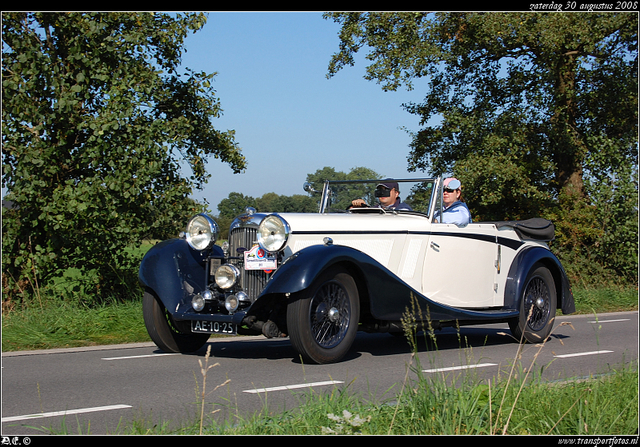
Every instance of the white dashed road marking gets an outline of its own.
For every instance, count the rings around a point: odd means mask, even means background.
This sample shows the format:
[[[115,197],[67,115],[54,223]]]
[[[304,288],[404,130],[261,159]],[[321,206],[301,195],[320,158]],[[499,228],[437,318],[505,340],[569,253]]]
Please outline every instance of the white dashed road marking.
[[[342,381],[338,381],[332,380],[330,381],[316,382],[301,384],[289,385],[273,387],[256,389],[245,390],[242,392],[247,393],[254,394],[266,392],[279,391],[297,389],[303,388],[307,388],[319,386],[324,386],[345,383]]]
[[[566,358],[584,356],[595,355],[602,354],[611,353],[614,351],[607,350],[604,350],[600,351],[595,351],[578,353],[566,354],[556,355],[553,357],[560,358]]]
[[[426,373],[443,372],[461,370],[477,368],[493,366],[497,366],[497,364],[491,363],[480,363],[482,364],[468,365],[458,366],[441,368],[422,370]]]
[[[59,416],[65,416],[69,415],[105,411],[132,408],[130,405],[111,405],[109,406],[95,407],[79,409],[60,411],[34,414],[17,416],[2,418],[2,423],[41,418],[45,418]]]
[[[619,322],[628,321],[631,319],[616,319],[612,320],[590,320],[589,323],[593,323],[597,324],[602,323],[606,323]]]
[[[107,361],[114,360],[133,359],[142,358],[153,357],[166,356],[179,355],[175,353],[161,353],[159,354],[153,354],[143,355],[131,356],[115,357],[111,357],[103,358],[101,359]]]

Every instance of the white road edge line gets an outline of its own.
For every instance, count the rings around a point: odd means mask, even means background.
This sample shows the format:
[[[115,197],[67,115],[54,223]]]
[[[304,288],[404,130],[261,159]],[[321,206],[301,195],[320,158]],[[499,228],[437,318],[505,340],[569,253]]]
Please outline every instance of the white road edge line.
[[[61,411],[52,412],[35,414],[18,416],[8,417],[1,419],[2,423],[9,422],[32,419],[53,417],[58,416],[62,416],[94,412],[113,410],[132,408],[132,405],[111,405],[109,406],[95,407],[80,409]]]
[[[457,366],[451,367],[441,368],[422,370],[426,373],[441,372],[445,372],[458,370],[462,370],[476,368],[486,367],[493,366],[497,366],[497,364],[491,363],[480,363],[482,364],[470,365]]]
[[[268,392],[277,391],[289,390],[319,386],[323,386],[336,384],[340,384],[345,383],[342,381],[330,380],[332,381],[315,382],[303,384],[289,385],[273,387],[256,389],[245,390],[242,392],[253,394]]]
[[[614,351],[607,350],[603,350],[601,351],[595,351],[579,353],[568,354],[554,355],[555,358],[566,358],[584,356],[611,353]]]

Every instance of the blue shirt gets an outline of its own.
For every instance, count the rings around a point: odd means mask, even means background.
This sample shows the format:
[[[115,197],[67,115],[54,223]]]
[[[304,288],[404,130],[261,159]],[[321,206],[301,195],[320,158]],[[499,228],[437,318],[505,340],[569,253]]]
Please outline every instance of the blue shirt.
[[[457,225],[464,226],[472,222],[470,212],[468,208],[464,202],[458,201],[443,210],[443,214],[442,223],[452,223]],[[440,222],[439,215],[440,211],[438,209],[435,214],[435,218]]]

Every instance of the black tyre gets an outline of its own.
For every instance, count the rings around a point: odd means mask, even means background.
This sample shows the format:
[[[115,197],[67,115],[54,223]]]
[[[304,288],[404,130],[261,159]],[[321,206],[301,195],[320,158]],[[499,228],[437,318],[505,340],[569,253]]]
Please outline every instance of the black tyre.
[[[163,351],[180,353],[193,352],[201,348],[206,343],[209,338],[209,334],[195,334],[179,329],[178,325],[174,322],[170,315],[161,301],[152,291],[144,291],[143,302],[143,315],[146,328],[153,342]]]
[[[524,290],[521,300],[519,317],[509,322],[510,329],[516,339],[533,343],[537,343],[545,341],[551,332],[556,314],[557,298],[554,280],[549,270],[543,266],[536,263],[526,278]]]
[[[355,281],[348,273],[338,269],[332,269],[322,274],[308,289],[296,294],[287,308],[287,325],[290,338],[293,347],[306,361],[320,364],[336,362],[343,358],[353,344],[358,328],[360,306],[358,292]]]

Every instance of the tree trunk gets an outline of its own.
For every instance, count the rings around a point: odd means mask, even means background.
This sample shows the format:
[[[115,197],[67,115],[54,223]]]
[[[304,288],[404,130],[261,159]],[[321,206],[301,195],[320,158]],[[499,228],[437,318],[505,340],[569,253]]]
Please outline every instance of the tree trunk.
[[[554,71],[556,76],[555,89],[555,111],[551,122],[552,128],[551,149],[556,166],[556,184],[559,193],[562,192],[576,199],[581,199],[585,197],[583,177],[583,162],[587,152],[586,147],[576,125],[577,109],[576,87],[575,82],[577,65],[576,61],[577,51],[567,51],[558,58]]]

